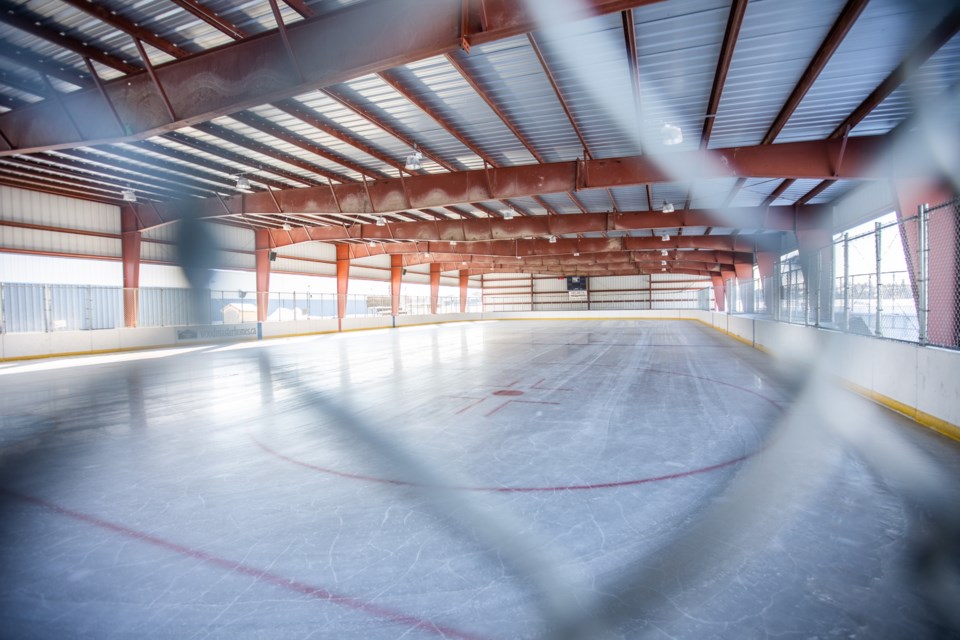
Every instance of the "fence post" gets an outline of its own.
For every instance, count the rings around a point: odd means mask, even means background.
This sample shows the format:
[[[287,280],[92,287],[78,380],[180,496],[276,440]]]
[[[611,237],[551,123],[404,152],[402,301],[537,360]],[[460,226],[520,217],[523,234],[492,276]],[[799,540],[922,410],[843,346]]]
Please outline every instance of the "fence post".
[[[844,331],[849,331],[850,325],[850,310],[849,287],[849,234],[844,232],[843,241],[843,258],[844,262],[843,283],[843,297],[844,319]]]
[[[51,331],[52,323],[52,297],[50,285],[44,285],[43,289],[44,301],[44,323],[45,321],[44,331],[47,332]]]
[[[822,266],[822,262],[823,248],[817,252],[816,269],[816,285],[815,289],[816,295],[815,301],[814,318],[814,326],[820,328],[821,308]]]
[[[882,336],[881,324],[882,302],[881,265],[881,252],[882,248],[881,239],[881,231],[882,227],[880,222],[875,222],[875,243],[876,275],[877,281],[876,290],[877,300],[876,309],[875,332],[875,336]]]
[[[929,247],[928,242],[928,222],[929,218],[928,207],[921,203],[918,207],[918,226],[919,261],[918,296],[918,341],[921,346],[925,346],[927,342],[928,304],[927,305]]]
[[[0,334],[6,333],[5,308],[5,293],[6,285],[0,282]]]
[[[781,259],[778,254],[774,262],[774,268],[771,299],[774,307],[773,312],[774,321],[781,321],[781,300],[782,272]]]
[[[93,293],[92,295],[93,287],[88,285],[86,288],[85,307],[85,325],[83,328],[86,330],[91,330],[94,328],[93,323]]]

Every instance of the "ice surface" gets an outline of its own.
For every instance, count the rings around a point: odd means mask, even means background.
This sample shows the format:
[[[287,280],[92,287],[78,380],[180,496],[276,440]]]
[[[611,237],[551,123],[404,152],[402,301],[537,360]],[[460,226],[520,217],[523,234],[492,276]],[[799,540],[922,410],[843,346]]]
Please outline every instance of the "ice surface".
[[[733,550],[721,537],[689,553],[737,560],[707,573],[677,573],[663,552],[708,509],[723,509],[727,486],[764,450],[766,439],[791,406],[793,388],[780,381],[769,357],[696,323],[659,321],[474,323],[274,341],[237,348],[220,346],[18,364],[0,369],[0,637],[15,638],[534,638],[549,634],[555,624],[538,582],[481,526],[465,525],[475,513],[502,515],[499,528],[551,563],[542,569],[574,609],[605,608],[619,596],[609,590],[637,575],[650,582],[643,608],[616,619],[609,636],[664,638],[924,638],[943,634],[906,565],[920,524],[857,456],[838,448],[804,501],[779,505],[765,519],[776,524],[754,548]],[[960,456],[954,444],[888,415],[911,441],[932,453],[956,486]],[[364,425],[417,460],[417,469],[382,457],[360,435]],[[447,502],[424,486],[441,480],[454,487]]]

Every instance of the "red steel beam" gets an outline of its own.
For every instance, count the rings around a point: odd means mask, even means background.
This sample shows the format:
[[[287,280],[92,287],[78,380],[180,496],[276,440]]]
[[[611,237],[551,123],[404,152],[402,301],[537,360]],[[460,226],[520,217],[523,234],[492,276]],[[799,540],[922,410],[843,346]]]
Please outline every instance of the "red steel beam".
[[[461,2],[452,0],[419,0],[415,2],[370,0],[347,9],[290,25],[287,31],[294,56],[303,63],[304,79],[292,72],[281,36],[277,30],[156,67],[158,79],[166,90],[178,120],[171,123],[154,84],[144,72],[104,84],[124,123],[122,132],[99,116],[108,108],[97,89],[74,92],[66,96],[70,113],[84,114],[80,121],[80,134],[46,101],[0,115],[0,131],[9,137],[18,153],[72,147],[87,141],[93,143],[140,139],[268,102],[285,99],[314,89],[456,50],[461,44]],[[471,42],[488,42],[525,33],[537,27],[523,3],[504,0],[485,0],[486,28],[471,25]],[[586,0],[575,4],[575,12],[564,15],[564,19],[581,19],[648,3],[652,0]],[[177,0],[183,5],[199,9],[191,0]],[[208,79],[198,92],[197,78]]]
[[[806,95],[812,87],[860,15],[867,4],[868,0],[849,0],[846,4],[786,101],[763,138],[760,144],[772,144]],[[745,181],[741,179],[736,183],[727,201],[728,204],[742,187]],[[789,187],[788,183],[783,190]]]
[[[191,52],[165,39],[158,36],[152,31],[99,4],[95,4],[89,0],[61,0],[65,3],[98,19],[102,22],[132,37],[147,43],[159,50],[176,58],[183,58],[189,56]]]
[[[50,43],[101,63],[125,74],[135,74],[142,73],[143,69],[103,50],[103,48],[83,42],[65,34],[59,27],[52,29],[42,24],[49,21],[42,16],[26,9],[22,6],[3,0],[0,4],[0,21],[5,23],[19,30],[44,40]]]
[[[739,33],[746,11],[748,0],[734,0],[731,7],[719,56],[707,108],[700,141],[700,148],[704,150],[708,147],[723,90],[736,45]]]
[[[278,151],[269,145],[254,140],[224,127],[210,123],[199,123],[194,125],[195,129],[281,162],[288,164],[324,177],[328,179],[344,183],[356,183],[356,180],[344,175],[324,168],[318,165],[305,161],[294,155]]]
[[[477,170],[376,180],[363,184],[342,184],[280,191],[275,194],[283,211],[294,213],[320,213],[379,214],[489,200],[502,200],[543,194],[673,181],[674,177],[659,165],[654,155],[630,157]],[[706,151],[697,150],[672,152],[672,161],[685,167],[689,177],[698,179],[732,177],[865,178],[895,175],[908,177],[924,170],[915,163],[898,163],[898,157],[884,157],[889,141],[885,136],[862,136],[846,140],[843,166],[835,167],[843,140],[799,142]],[[276,204],[269,194],[260,193],[220,200],[197,200],[180,209],[181,213],[204,217],[220,217],[225,214],[277,212]]]
[[[703,210],[681,210],[669,215],[656,212],[572,214],[557,217],[541,216],[508,220],[492,219],[425,221],[410,223],[389,223],[383,226],[364,224],[349,226],[302,227],[289,232],[288,237],[274,237],[277,246],[310,241],[333,242],[350,240],[459,242],[472,243],[494,240],[541,239],[546,243],[549,235],[562,236],[604,231],[653,231],[689,226],[718,226],[718,221],[731,228],[777,231],[792,231],[820,226],[825,211],[824,207],[802,207],[740,208],[714,212]],[[557,237],[556,246],[568,246],[575,252],[576,243],[592,240]],[[674,245],[662,242],[661,234],[656,234],[654,248],[668,248]],[[717,243],[728,242],[728,236],[711,235]],[[614,241],[618,238],[608,238],[603,241]]]
[[[196,0],[171,0],[172,2],[209,25],[236,40],[240,40],[247,37],[246,33],[231,23]]]
[[[305,18],[310,18],[315,16],[315,12],[302,0],[284,0],[284,2],[298,13]]]
[[[926,37],[920,39],[918,43],[901,62],[848,117],[835,128],[827,139],[839,139],[851,131],[909,77],[919,70],[921,66],[960,30],[960,6],[951,11]],[[826,188],[822,183],[817,185],[801,198],[807,201]],[[781,193],[791,186],[795,180],[789,178],[781,185],[782,189]],[[768,197],[769,202],[775,200]]]
[[[229,115],[232,119],[287,143],[361,174],[373,177],[387,177],[386,173],[366,167],[344,156],[334,153],[299,135],[293,133],[289,130],[276,124],[265,118],[249,112],[240,112]]]
[[[664,242],[658,237],[591,238],[577,239],[559,239],[556,244],[540,239],[495,240],[453,244],[449,242],[418,242],[376,243],[373,247],[366,243],[349,245],[350,257],[357,258],[381,255],[411,255],[452,256],[447,259],[462,259],[457,256],[474,257],[513,257],[562,256],[565,261],[575,261],[579,258],[589,261],[594,254],[623,254],[627,252],[638,252],[656,255],[664,250],[676,256],[687,256],[696,261],[694,255],[704,252],[734,252],[738,255],[752,254],[759,249],[766,249],[765,243],[775,244],[779,250],[779,237],[769,238],[765,235],[724,236],[694,236],[672,237],[670,241]],[[273,232],[271,241],[276,241],[281,235]]]
[[[314,186],[325,184],[316,178],[305,177],[278,167],[264,166],[247,156],[227,150],[202,140],[177,132],[173,132],[163,136],[167,139],[188,147],[246,167],[255,168],[300,184]],[[230,169],[231,174],[243,173],[243,169]],[[276,183],[278,188],[285,189],[290,187],[282,183]],[[153,144],[148,141],[131,143],[136,145]],[[198,163],[202,162],[197,158]]]

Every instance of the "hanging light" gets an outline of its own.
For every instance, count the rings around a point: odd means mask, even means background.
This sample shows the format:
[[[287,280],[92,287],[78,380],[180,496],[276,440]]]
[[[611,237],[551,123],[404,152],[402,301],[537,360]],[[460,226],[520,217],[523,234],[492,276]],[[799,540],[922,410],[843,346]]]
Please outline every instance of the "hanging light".
[[[374,247],[376,246],[376,242],[374,240],[370,240],[368,243],[368,244],[370,247]]]
[[[666,249],[662,249],[661,252],[661,256],[665,257],[668,256],[668,252]]]
[[[288,222],[284,222],[282,226],[282,230],[288,232],[292,230],[291,226]]]
[[[244,189],[249,190],[251,189],[251,185],[248,179],[245,175],[241,174],[242,175],[237,176],[236,183],[236,189]]]
[[[406,157],[405,166],[404,168],[408,171],[418,171],[422,169],[422,162],[423,156],[416,145],[414,145],[414,153]]]
[[[673,213],[675,210],[674,205],[671,203],[664,201],[662,208],[662,212],[665,213]]]
[[[667,146],[674,146],[682,143],[683,141],[682,129],[678,126],[667,123],[661,127],[661,139],[663,144]]]
[[[386,223],[385,218],[381,217],[377,217],[375,222],[376,226],[381,227],[386,225]]]
[[[557,237],[554,235],[550,235],[548,238],[548,242],[552,244],[555,244],[557,241]]]
[[[121,195],[124,202],[136,202],[137,198],[135,192],[131,189],[126,189],[121,191]]]
[[[457,246],[457,241],[453,240],[455,241],[451,241],[450,244],[452,246]]]
[[[667,262],[664,260],[662,260],[661,263],[662,266],[666,266]]]
[[[663,267],[662,266],[661,271],[665,272],[667,270],[665,269],[667,268]]]
[[[670,235],[666,233],[664,233],[661,238],[662,240],[662,241],[666,242],[670,240]]]
[[[428,252],[426,252],[423,254],[424,258],[428,258],[430,257],[430,253]]]
[[[502,215],[504,220],[510,220],[514,218],[515,214],[514,210],[509,209],[505,209],[500,211]]]
[[[580,253],[578,252],[574,252],[573,255],[575,257],[579,257],[580,255]]]

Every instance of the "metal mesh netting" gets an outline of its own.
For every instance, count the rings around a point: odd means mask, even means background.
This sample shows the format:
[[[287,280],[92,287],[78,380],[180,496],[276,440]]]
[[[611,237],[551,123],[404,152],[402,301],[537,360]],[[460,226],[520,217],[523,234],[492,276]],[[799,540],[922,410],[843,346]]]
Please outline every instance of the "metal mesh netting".
[[[960,284],[957,276],[960,265],[960,198],[928,209],[923,213],[925,231],[921,258],[920,291],[924,300],[922,305],[926,316],[925,334],[920,341],[931,345],[950,348],[960,348]]]

